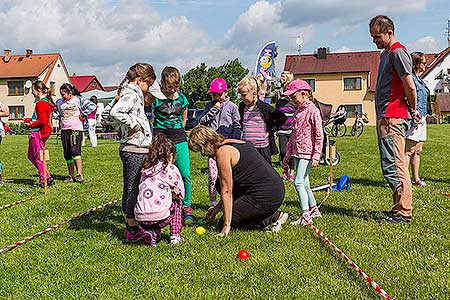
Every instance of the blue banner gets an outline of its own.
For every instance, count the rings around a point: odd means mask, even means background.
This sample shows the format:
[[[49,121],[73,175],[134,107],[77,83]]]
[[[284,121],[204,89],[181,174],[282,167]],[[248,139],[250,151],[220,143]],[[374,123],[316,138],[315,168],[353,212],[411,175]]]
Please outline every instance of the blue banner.
[[[269,83],[276,76],[275,69],[275,58],[277,54],[277,47],[275,41],[271,41],[262,47],[257,58],[255,69],[255,75],[262,74],[266,80],[266,83]],[[269,100],[271,99],[266,99],[266,103]]]

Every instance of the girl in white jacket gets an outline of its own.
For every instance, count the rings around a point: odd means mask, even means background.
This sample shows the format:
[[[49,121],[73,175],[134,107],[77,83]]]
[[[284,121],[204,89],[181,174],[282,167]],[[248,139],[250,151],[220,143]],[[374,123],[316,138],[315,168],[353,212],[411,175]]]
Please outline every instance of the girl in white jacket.
[[[115,126],[121,137],[119,152],[122,161],[123,169],[123,181],[124,183],[122,201],[122,209],[125,215],[126,226],[125,233],[125,239],[128,241],[136,241],[142,238],[143,234],[143,230],[139,227],[135,219],[134,212],[139,191],[139,185],[142,166],[152,141],[152,134],[149,123],[144,111],[144,96],[148,91],[150,86],[154,84],[156,77],[153,68],[150,64],[142,63],[138,63],[130,67],[118,90],[118,99],[111,109],[110,114],[111,118],[117,121]]]

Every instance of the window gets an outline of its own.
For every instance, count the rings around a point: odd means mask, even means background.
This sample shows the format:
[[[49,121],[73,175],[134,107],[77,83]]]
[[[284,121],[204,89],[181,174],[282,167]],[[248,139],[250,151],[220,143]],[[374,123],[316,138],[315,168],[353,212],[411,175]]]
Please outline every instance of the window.
[[[362,114],[362,104],[345,104],[341,105],[344,106],[347,112],[347,117],[356,117],[356,114]]]
[[[25,114],[25,111],[24,106],[9,106],[10,115],[9,116],[10,119],[20,119],[24,118]]]
[[[24,85],[23,81],[8,81],[8,95],[11,96],[15,96],[24,95]]]
[[[55,91],[55,82],[50,82],[50,86],[51,94],[52,96],[56,96]]]
[[[313,92],[315,92],[315,84],[316,80],[314,79],[302,79],[305,81],[311,86]]]
[[[347,78],[344,78],[344,91],[351,90],[361,90],[361,81],[362,81],[361,77],[351,77]]]
[[[91,87],[95,87],[93,88],[97,87],[97,82],[95,81],[93,81],[91,85],[93,86]]]

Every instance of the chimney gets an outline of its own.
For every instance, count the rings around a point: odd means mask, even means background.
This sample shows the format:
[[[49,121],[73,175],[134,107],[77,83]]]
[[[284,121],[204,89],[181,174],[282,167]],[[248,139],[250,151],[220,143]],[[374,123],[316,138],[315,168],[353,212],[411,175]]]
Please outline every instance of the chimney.
[[[6,64],[7,63],[10,61],[11,57],[11,50],[7,49],[4,49],[4,55],[3,60]]]
[[[320,47],[322,48],[318,48],[317,52],[318,58],[319,59],[326,59],[327,57],[327,49],[324,47]]]
[[[28,57],[32,55],[33,54],[33,50],[31,49],[26,49],[26,57]]]

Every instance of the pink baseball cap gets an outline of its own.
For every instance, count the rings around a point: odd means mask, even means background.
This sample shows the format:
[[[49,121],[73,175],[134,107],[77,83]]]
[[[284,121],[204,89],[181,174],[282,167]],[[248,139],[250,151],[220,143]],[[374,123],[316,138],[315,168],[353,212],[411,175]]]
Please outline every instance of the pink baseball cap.
[[[305,81],[300,79],[296,79],[296,80],[291,81],[288,85],[287,89],[283,93],[284,96],[288,96],[291,95],[300,90],[311,90],[311,88],[309,84]]]

